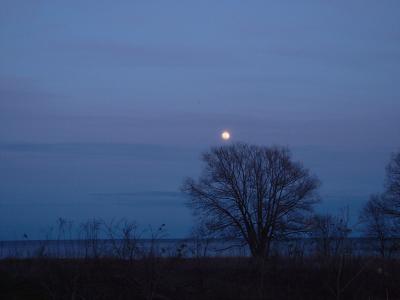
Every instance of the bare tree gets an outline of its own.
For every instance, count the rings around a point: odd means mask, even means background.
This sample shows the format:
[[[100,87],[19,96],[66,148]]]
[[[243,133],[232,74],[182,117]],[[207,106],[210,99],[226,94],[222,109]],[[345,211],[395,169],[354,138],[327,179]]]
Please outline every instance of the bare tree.
[[[272,240],[303,231],[306,215],[312,211],[313,205],[319,201],[315,191],[319,185],[318,179],[310,174],[300,163],[292,161],[289,149],[278,147],[266,147],[237,143],[231,145],[215,147],[203,155],[203,160],[205,167],[198,181],[187,179],[182,188],[190,197],[189,206],[208,223],[208,227],[226,237],[242,239],[249,247],[251,254],[255,257],[268,257]]]
[[[192,245],[189,249],[192,253],[193,256],[198,258],[201,257],[207,257],[210,246],[215,238],[214,234],[216,233],[212,230],[209,230],[207,227],[208,224],[204,223],[201,219],[197,223],[192,229],[190,236],[190,244]]]
[[[104,222],[103,225],[112,247],[112,254],[115,255],[121,259],[128,259],[132,263],[138,254],[140,234],[138,232],[138,227],[136,222],[129,221],[125,219],[117,220],[112,219],[109,223]]]
[[[85,259],[90,257],[95,258],[99,258],[101,253],[100,246],[100,236],[102,224],[105,223],[99,219],[94,218],[81,224],[80,227],[81,234],[83,237],[85,249]]]
[[[396,217],[400,217],[400,152],[392,155],[392,157],[389,163],[386,168],[386,179],[385,186],[386,184],[385,203],[386,213]]]
[[[316,247],[316,252],[320,255],[324,257],[335,256],[338,245],[337,240],[339,235],[338,228],[337,220],[333,215],[329,214],[322,215],[318,214],[313,217],[311,221],[311,225],[309,234],[315,243]]]
[[[337,257],[344,253],[347,239],[351,231],[349,224],[349,217],[348,208],[343,208],[339,215],[325,214],[324,215],[318,214],[313,216],[310,223],[310,228],[309,232],[310,236],[314,241],[316,245],[316,250],[318,254],[324,257]]]
[[[395,232],[395,221],[390,215],[386,214],[384,207],[385,203],[385,198],[380,195],[372,195],[368,201],[364,206],[360,214],[360,221],[364,226],[363,230],[366,237],[371,238],[378,241],[377,249],[381,256],[384,257],[389,254],[394,250]]]

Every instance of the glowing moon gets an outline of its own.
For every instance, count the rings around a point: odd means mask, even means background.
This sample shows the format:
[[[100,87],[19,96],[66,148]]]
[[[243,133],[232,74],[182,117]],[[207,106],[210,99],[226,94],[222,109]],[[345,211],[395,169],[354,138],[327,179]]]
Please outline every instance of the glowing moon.
[[[225,132],[222,132],[221,136],[223,140],[229,140],[230,138],[230,133],[227,131],[223,131]]]

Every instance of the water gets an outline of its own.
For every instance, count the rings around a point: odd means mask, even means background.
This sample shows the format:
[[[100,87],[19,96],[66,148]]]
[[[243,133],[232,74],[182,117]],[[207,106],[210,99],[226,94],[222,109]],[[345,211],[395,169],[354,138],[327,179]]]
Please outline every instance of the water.
[[[206,256],[210,257],[249,256],[250,252],[247,246],[237,246],[240,241],[207,240],[191,239],[161,239],[153,240],[149,239],[127,240],[114,240],[105,239],[101,240],[35,240],[13,241],[0,241],[0,258],[20,258],[43,257],[66,258],[105,257],[116,257],[126,259],[133,259],[143,257],[150,254],[167,257],[189,257]],[[321,246],[322,244],[312,239],[293,239],[273,243],[271,251],[272,255],[278,254],[286,256],[304,256],[313,255],[322,251]],[[329,250],[332,255],[339,249],[343,253],[356,256],[379,255],[377,241],[371,239],[357,238],[349,238],[342,243],[338,240],[333,240],[329,246]],[[387,241],[387,254],[394,256],[398,256],[398,252],[390,251],[390,247],[396,244],[399,245],[399,241]]]
[[[101,257],[139,258],[152,253],[159,256],[164,256],[168,257],[179,256],[191,257],[196,256],[248,256],[249,252],[246,247],[232,247],[234,244],[221,241],[199,241],[180,239],[161,239],[157,240],[143,239],[135,241],[111,240],[106,239],[104,240],[45,240],[23,241],[4,241],[0,242],[0,258],[19,258],[42,257],[72,258]]]

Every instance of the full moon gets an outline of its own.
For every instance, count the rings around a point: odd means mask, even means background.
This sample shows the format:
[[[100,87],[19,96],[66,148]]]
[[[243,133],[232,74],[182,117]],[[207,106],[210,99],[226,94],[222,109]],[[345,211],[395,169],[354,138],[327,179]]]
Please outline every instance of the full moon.
[[[223,131],[225,132],[222,132],[221,136],[223,140],[229,140],[230,138],[230,133],[227,131]]]

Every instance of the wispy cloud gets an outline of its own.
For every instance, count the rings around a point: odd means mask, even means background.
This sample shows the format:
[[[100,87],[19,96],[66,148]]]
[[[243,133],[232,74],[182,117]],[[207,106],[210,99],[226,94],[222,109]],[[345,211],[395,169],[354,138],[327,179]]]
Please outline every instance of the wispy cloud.
[[[4,76],[0,78],[0,126],[4,128],[10,124],[23,125],[30,124],[32,119],[39,118],[50,115],[56,115],[62,113],[64,105],[60,105],[60,103],[67,103],[68,97],[65,95],[60,93],[56,93],[41,85],[38,81],[28,77],[20,77]]]
[[[99,156],[108,157],[118,156],[127,157],[137,160],[164,161],[174,161],[187,159],[190,154],[190,150],[178,146],[174,146],[141,144],[126,144],[104,143],[0,143],[0,153],[33,153],[49,155],[65,155],[93,157]]]
[[[97,202],[99,201],[103,203],[106,202],[118,205],[141,206],[151,206],[155,205],[160,206],[167,205],[165,206],[178,205],[184,205],[184,196],[182,193],[174,191],[139,191],[141,192],[103,193],[94,193],[90,194],[91,198]]]
[[[96,61],[101,65],[112,65],[134,67],[160,67],[195,68],[235,67],[242,62],[232,52],[225,49],[212,48],[178,45],[174,46],[168,45],[151,45],[147,44],[137,45],[125,42],[105,41],[93,41],[85,41],[68,44],[61,44],[56,47],[61,51],[67,51],[71,56],[76,55],[78,59],[85,58],[87,62]]]

